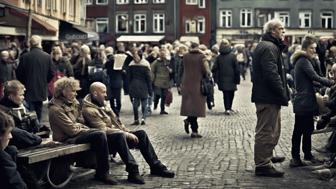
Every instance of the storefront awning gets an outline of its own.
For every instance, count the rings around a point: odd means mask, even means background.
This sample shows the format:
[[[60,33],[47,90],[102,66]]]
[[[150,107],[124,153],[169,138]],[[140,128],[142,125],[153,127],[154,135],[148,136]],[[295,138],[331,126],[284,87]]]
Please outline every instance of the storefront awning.
[[[68,41],[75,40],[81,40],[94,41],[98,41],[99,39],[99,34],[86,28],[82,26],[74,25],[70,23],[63,21],[61,21],[60,24],[60,31],[59,37],[60,35],[60,40],[64,40]]]
[[[199,37],[197,36],[181,36],[180,38],[180,42],[191,42],[198,43],[199,45],[200,40],[199,42]]]
[[[164,35],[121,35],[121,36],[117,38],[117,42],[157,42],[161,41],[164,37]]]

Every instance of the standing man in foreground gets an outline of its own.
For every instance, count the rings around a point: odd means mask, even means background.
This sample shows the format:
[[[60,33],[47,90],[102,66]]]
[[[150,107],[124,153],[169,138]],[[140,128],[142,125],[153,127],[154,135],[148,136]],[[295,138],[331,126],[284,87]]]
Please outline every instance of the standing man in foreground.
[[[273,151],[279,140],[281,128],[281,120],[280,115],[281,106],[287,106],[288,104],[289,96],[283,62],[281,54],[286,46],[283,41],[285,30],[283,24],[280,20],[273,19],[267,22],[264,26],[264,34],[261,41],[256,48],[253,55],[253,70],[254,72],[252,92],[252,102],[254,102],[256,107],[257,121],[255,137],[254,153],[255,169],[255,176],[282,177],[284,172],[276,169],[272,163],[276,163],[283,162],[286,158],[273,156]]]

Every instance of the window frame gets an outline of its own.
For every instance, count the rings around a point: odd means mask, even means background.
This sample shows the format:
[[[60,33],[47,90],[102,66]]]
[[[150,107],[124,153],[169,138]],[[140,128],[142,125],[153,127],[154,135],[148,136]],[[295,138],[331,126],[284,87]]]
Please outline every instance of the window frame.
[[[221,9],[219,12],[220,15],[218,16],[220,17],[219,22],[220,22],[219,25],[220,27],[227,28],[232,28],[232,10],[230,9]],[[223,17],[225,16],[226,17],[225,21],[227,22],[224,24],[224,20]],[[225,15],[223,14],[225,11],[226,13]],[[230,13],[229,15],[226,14]],[[229,19],[226,18],[229,17]]]
[[[198,5],[198,0],[187,0],[185,1],[186,5]]]
[[[148,0],[134,0],[134,4],[148,4]]]
[[[275,11],[274,13],[274,17],[277,18],[282,21],[285,26],[286,27],[290,27],[290,15],[289,11]],[[282,17],[288,18],[288,23],[285,22],[287,21],[282,20]],[[285,14],[287,15],[280,15],[282,14],[286,13]]]
[[[165,0],[153,0],[153,4],[162,4],[166,3]]]
[[[201,8],[206,8],[206,0],[198,0],[198,7]],[[201,5],[201,2],[203,2],[203,5]]]
[[[136,33],[146,33],[147,29],[147,15],[144,13],[136,13],[138,14],[134,14],[133,28],[133,32]],[[142,32],[141,27],[141,21],[144,20],[144,29]],[[136,28],[137,24],[136,26],[136,22],[139,22],[139,26],[138,27],[140,28]],[[140,16],[138,20],[136,17]],[[141,16],[144,16],[144,18],[141,18]]]
[[[100,1],[105,1],[106,2],[101,3],[97,2],[100,0],[96,0],[96,5],[108,5],[108,0],[103,0]]]
[[[308,10],[304,10],[306,11],[300,11],[299,14],[299,28],[310,28],[312,24],[312,11]],[[303,14],[309,14],[309,24],[308,26],[304,26],[302,25],[306,22],[304,22],[306,18],[302,18],[302,16],[306,16]]]
[[[165,33],[165,13],[153,13],[153,33]],[[162,28],[164,29],[160,30],[160,24],[161,18],[163,22],[162,23]],[[155,24],[157,24],[157,30],[155,30]],[[159,16],[157,17],[154,16]]]
[[[253,27],[253,10],[250,8],[243,8],[241,9],[240,10],[240,27],[244,28]],[[248,25],[248,14],[250,17],[250,25]],[[245,19],[243,20],[243,14],[245,14]],[[243,21],[245,22],[246,22],[243,26]]]
[[[198,34],[199,33],[204,34],[206,29],[206,20],[204,16],[199,16],[197,19],[197,24],[196,29]],[[200,29],[200,23],[203,23],[203,30]]]
[[[129,4],[129,0],[116,0],[116,4],[119,5]]]
[[[116,33],[128,33],[129,31],[129,15],[126,13],[117,13],[115,19],[116,17]],[[119,31],[118,28],[119,30],[118,17],[120,16],[126,16],[126,21],[127,19],[126,23],[127,21],[126,27],[126,31]]]
[[[328,10],[325,10],[320,12],[320,17],[321,27],[324,29],[333,29],[334,25],[333,27],[334,17],[334,12],[330,10],[326,11]],[[328,24],[327,20],[330,19],[331,19],[330,25],[331,23],[330,27],[326,27]],[[324,13],[329,13],[332,15],[328,16],[323,16]],[[323,19],[326,19],[325,26],[323,26]]]
[[[98,27],[99,29],[98,25],[101,24],[106,24],[106,31],[107,29],[106,33],[110,32],[109,31],[109,19],[106,17],[98,17],[100,18],[96,18],[95,21],[96,32],[99,33],[105,33],[103,32],[98,31]]]

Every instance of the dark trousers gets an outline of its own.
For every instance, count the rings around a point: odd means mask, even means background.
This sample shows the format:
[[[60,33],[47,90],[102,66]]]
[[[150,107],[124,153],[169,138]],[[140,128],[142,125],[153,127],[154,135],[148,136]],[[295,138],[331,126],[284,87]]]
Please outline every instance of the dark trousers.
[[[110,103],[111,107],[115,114],[119,117],[119,115],[121,108],[121,88],[111,88],[111,94]]]
[[[292,148],[291,152],[292,154],[292,158],[296,159],[300,158],[300,153],[301,137],[302,135],[302,149],[304,153],[304,157],[308,158],[312,156],[311,151],[311,136],[314,129],[314,124],[313,115],[299,115],[295,114],[295,121],[293,133],[292,138]]]
[[[192,116],[188,116],[187,119],[190,124],[192,131],[192,132],[197,133],[198,133],[198,126],[197,117]]]
[[[134,98],[133,101],[133,105],[134,121],[139,120],[139,116],[138,109],[141,103],[141,105],[142,119],[144,120],[146,119],[147,109],[147,100],[149,99],[145,98],[142,99],[138,98]]]
[[[28,109],[30,111],[35,111],[38,119],[41,123],[42,110],[43,106],[43,102],[41,101],[27,101]]]
[[[137,172],[138,172],[138,166],[133,156],[130,152],[130,149],[135,148],[135,149],[139,149],[142,155],[148,164],[151,168],[157,166],[155,165],[161,164],[149,139],[145,131],[141,130],[140,130],[132,132],[139,140],[139,144],[135,144],[131,141],[126,139],[126,134],[124,133],[118,133],[108,134],[107,136],[109,143],[111,152],[114,151],[118,152],[118,153],[123,161],[126,165],[126,171],[130,173]]]
[[[234,97],[234,95],[235,91],[223,91],[223,97],[225,110],[232,110],[232,105]]]
[[[75,141],[76,144],[89,143],[90,143],[91,147],[91,148],[95,153],[95,154],[97,161],[96,176],[101,177],[102,177],[108,174],[109,168],[109,160],[108,162],[109,153],[107,139],[106,135],[104,131],[93,130],[80,135]]]
[[[160,91],[160,94],[155,94],[154,103],[154,109],[156,108],[161,97],[160,107],[161,109],[161,112],[164,111],[165,111],[165,101],[167,93],[167,89],[161,88],[157,89]]]

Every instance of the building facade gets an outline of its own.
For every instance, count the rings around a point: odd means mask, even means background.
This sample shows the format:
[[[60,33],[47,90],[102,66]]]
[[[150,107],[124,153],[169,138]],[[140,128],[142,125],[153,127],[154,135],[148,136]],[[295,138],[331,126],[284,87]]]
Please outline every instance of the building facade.
[[[181,41],[185,41],[190,40],[194,42],[198,42],[206,45],[210,45],[211,31],[211,10],[212,6],[211,4],[212,0],[180,0],[179,3],[179,36]]]
[[[335,18],[336,0],[217,0],[216,17],[218,18],[216,23],[217,25],[216,40],[219,41],[223,38],[229,39],[239,44],[245,40],[258,40],[262,32],[262,26],[269,20],[273,18],[278,18],[283,21],[286,27],[286,39],[288,43],[293,43],[301,40],[305,34],[310,33],[319,36],[335,36],[336,32],[335,33],[336,22]]]

